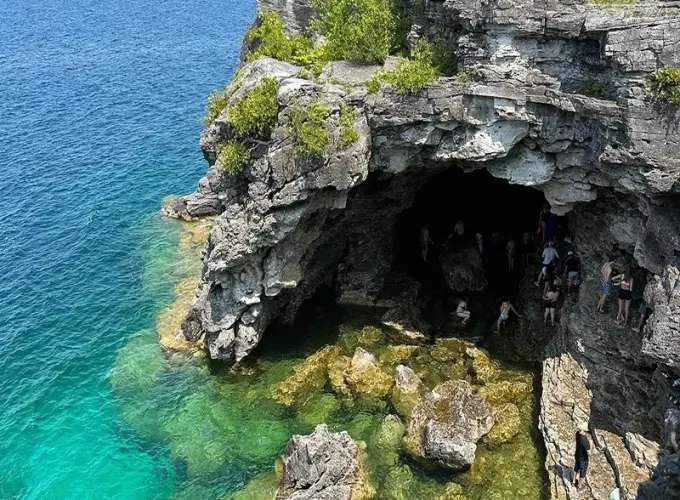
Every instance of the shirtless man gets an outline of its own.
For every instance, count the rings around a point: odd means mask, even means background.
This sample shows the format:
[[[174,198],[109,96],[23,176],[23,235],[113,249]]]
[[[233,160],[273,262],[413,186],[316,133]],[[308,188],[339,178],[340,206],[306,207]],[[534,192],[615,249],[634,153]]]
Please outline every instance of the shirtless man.
[[[500,313],[494,332],[499,333],[501,324],[505,322],[508,318],[511,310],[519,317],[524,317],[520,314],[519,314],[509,300],[508,298],[501,303]]]
[[[611,294],[612,288],[612,280],[613,268],[614,260],[610,257],[604,264],[601,269],[602,280],[601,282],[600,297],[597,308],[598,312],[604,313],[604,307],[607,297]]]
[[[508,272],[512,272],[514,268],[514,264],[516,248],[516,243],[511,235],[509,240],[506,246],[508,261]]]
[[[430,238],[428,224],[421,228],[421,233],[420,237],[421,243],[421,254],[422,260],[426,263],[428,262],[427,257],[429,250],[429,246],[435,242]]]

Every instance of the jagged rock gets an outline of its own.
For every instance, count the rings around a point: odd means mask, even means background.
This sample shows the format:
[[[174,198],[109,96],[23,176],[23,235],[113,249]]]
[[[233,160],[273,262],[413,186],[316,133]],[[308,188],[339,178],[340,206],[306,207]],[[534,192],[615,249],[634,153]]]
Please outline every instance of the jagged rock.
[[[467,348],[465,352],[473,376],[474,376],[478,383],[485,384],[494,380],[497,375],[497,369],[496,365],[485,352],[477,348]]]
[[[510,402],[517,403],[523,399],[531,393],[532,389],[531,385],[527,383],[519,381],[501,381],[488,383],[478,389],[478,393],[486,397],[490,404],[495,405]]]
[[[431,461],[444,468],[458,470],[468,468],[474,461],[477,441],[490,431],[494,423],[494,418],[490,407],[484,397],[473,393],[470,385],[466,381],[457,380],[446,382],[435,388],[431,394],[421,400],[412,412],[405,441],[406,450],[416,458]]]
[[[663,424],[664,424],[664,430],[665,448],[673,452],[680,452],[680,410],[672,409],[668,409],[666,412]]]
[[[411,345],[388,345],[379,357],[379,362],[386,366],[394,366],[406,361],[414,355],[418,348],[417,346]]]
[[[374,355],[368,352],[359,346],[353,356],[348,370],[345,374],[346,382],[357,395],[382,398],[388,394],[392,385],[392,377],[379,366]]]
[[[314,432],[307,436],[295,435],[289,442],[284,453],[282,471],[276,496],[276,500],[333,500],[338,499],[349,500],[370,498],[374,492],[369,484],[363,464],[363,448],[351,439],[347,432],[331,433],[325,424],[317,426]]]
[[[425,344],[429,339],[429,327],[422,318],[420,310],[414,306],[403,304],[390,310],[383,316],[381,321],[388,329],[389,334],[397,341],[409,344]]]
[[[680,270],[675,267],[667,267],[661,277],[654,277],[648,284],[645,290],[644,296],[648,306],[652,308],[653,313],[649,318],[645,326],[645,331],[648,335],[643,339],[642,352],[654,359],[673,367],[680,368],[680,351],[679,346],[680,340]]]
[[[625,434],[625,444],[627,448],[634,460],[636,465],[639,467],[645,468],[651,472],[657,465],[660,451],[660,447],[658,443],[645,438],[640,435],[629,432]]]
[[[676,453],[662,457],[659,465],[655,471],[652,480],[640,484],[637,496],[637,500],[677,500],[680,496],[680,454]]]
[[[424,390],[424,387],[420,379],[410,367],[403,365],[398,365],[396,369],[394,383],[391,394],[391,402],[398,414],[409,420],[413,410],[418,403]]]
[[[447,286],[452,290],[460,292],[469,291],[479,291],[487,287],[487,281],[483,264],[482,259],[476,247],[471,244],[457,243],[451,241],[445,245],[439,258],[440,264],[443,270]]]
[[[385,418],[377,431],[374,441],[378,452],[377,456],[382,466],[394,467],[399,461],[399,452],[404,434],[406,429],[404,424],[397,416],[389,414]]]

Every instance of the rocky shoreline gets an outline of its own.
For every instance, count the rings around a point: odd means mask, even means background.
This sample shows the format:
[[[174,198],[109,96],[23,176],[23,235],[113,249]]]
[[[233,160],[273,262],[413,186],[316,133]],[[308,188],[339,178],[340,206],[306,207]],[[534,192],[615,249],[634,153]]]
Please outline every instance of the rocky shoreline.
[[[678,498],[680,488],[679,411],[669,402],[667,374],[680,371],[680,141],[680,110],[652,96],[645,83],[663,64],[680,65],[680,7],[666,1],[616,5],[515,2],[501,5],[426,0],[422,9],[413,10],[407,40],[412,48],[419,40],[440,32],[458,61],[458,77],[439,77],[415,92],[404,93],[388,82],[374,87],[375,76],[399,64],[389,57],[382,65],[359,65],[344,61],[331,62],[312,75],[307,67],[266,56],[244,62],[224,95],[226,106],[205,128],[200,143],[210,167],[195,193],[165,203],[164,214],[188,220],[215,217],[203,257],[203,270],[195,299],[190,292],[181,303],[188,312],[168,322],[165,346],[172,349],[187,343],[203,346],[211,358],[239,366],[245,364],[274,321],[292,321],[303,302],[322,288],[333,287],[339,304],[396,307],[382,321],[396,348],[436,358],[440,332],[425,327],[416,308],[421,284],[396,268],[397,220],[425,185],[450,168],[468,172],[484,169],[494,177],[542,191],[554,214],[567,217],[570,234],[568,245],[582,259],[581,293],[566,298],[556,330],[547,336],[540,325],[521,323],[543,344],[539,425],[546,447],[545,469],[551,498],[606,498],[618,486],[626,499]],[[390,401],[404,427],[403,448],[413,459],[461,470],[474,464],[476,441],[495,442],[513,433],[496,422],[518,420],[516,401],[493,402],[483,388],[487,381],[475,365],[483,352],[471,344],[445,360],[463,370],[435,383],[422,381],[409,363],[388,365],[358,344],[350,355],[330,346],[306,361],[293,378],[276,387],[275,398],[294,406],[300,388],[313,381],[344,397],[368,396]],[[311,436],[293,438],[285,454],[277,498],[371,498],[377,493],[361,471],[361,445],[319,426]],[[595,310],[600,286],[600,265],[614,252],[618,267],[636,269],[635,300],[643,298],[652,312],[641,335],[621,328]],[[263,80],[275,86],[276,117],[268,138],[239,135],[229,111],[260,90]],[[487,288],[481,265],[471,265],[477,250],[451,246],[441,260],[449,289],[467,291]],[[570,482],[575,429],[586,425],[597,451],[591,457],[588,490],[578,493]],[[276,11],[290,33],[303,32],[315,10],[306,0],[259,1],[259,12]],[[320,154],[303,154],[294,129],[303,109],[311,123],[311,109],[320,110],[327,145]],[[223,150],[236,138],[250,145],[242,171],[228,170]],[[540,311],[540,296],[529,286],[519,285],[525,308]],[[594,79],[608,88],[594,97],[584,84]],[[328,470],[300,465],[326,462]],[[444,498],[462,498],[459,490]],[[480,387],[467,387],[466,377]]]

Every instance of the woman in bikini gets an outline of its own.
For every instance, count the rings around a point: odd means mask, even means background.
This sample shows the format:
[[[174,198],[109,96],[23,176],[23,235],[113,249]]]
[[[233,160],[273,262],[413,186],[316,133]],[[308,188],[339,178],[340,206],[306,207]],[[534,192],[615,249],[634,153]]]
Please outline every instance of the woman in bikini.
[[[468,305],[468,301],[467,296],[459,301],[456,312],[456,317],[462,320],[462,325],[466,325],[470,319],[471,315],[470,311],[467,309]]]
[[[421,241],[421,257],[424,263],[428,263],[428,259],[427,259],[429,251],[430,244],[434,243],[430,236],[428,224],[421,228],[420,243]]]
[[[555,312],[557,308],[558,301],[560,293],[558,287],[554,285],[551,285],[547,292],[544,294],[543,299],[545,311],[544,314],[544,325],[547,321],[548,315],[550,315],[551,319],[551,325],[555,327]]]
[[[509,300],[508,298],[501,303],[500,313],[494,332],[499,333],[501,324],[505,322],[508,318],[511,310],[519,317],[524,317],[520,314],[519,314]]]
[[[620,324],[623,319],[623,326],[627,325],[629,314],[630,304],[632,299],[633,279],[630,273],[630,269],[626,267],[626,271],[622,274],[612,279],[614,281],[620,278],[619,303],[619,308],[617,318],[615,322],[616,324]]]

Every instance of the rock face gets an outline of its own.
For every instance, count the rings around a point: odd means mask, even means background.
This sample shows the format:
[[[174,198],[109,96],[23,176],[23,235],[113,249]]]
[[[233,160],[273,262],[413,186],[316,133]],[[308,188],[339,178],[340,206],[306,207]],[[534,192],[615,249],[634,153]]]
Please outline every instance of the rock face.
[[[426,343],[429,339],[428,326],[423,320],[419,309],[410,305],[400,305],[388,311],[382,318],[382,322],[388,329],[389,333],[396,341],[407,344],[421,344]]]
[[[409,424],[406,445],[407,450],[417,458],[428,460],[448,469],[460,470],[469,467],[474,461],[477,441],[491,430],[494,423],[494,418],[490,407],[483,396],[474,394],[469,383],[460,380],[446,382],[435,388],[430,395],[422,400],[413,410]]]
[[[439,258],[440,264],[442,268],[447,285],[451,290],[460,292],[471,291],[480,291],[487,287],[487,281],[481,256],[475,246],[471,244],[460,244],[450,240],[445,246]]]
[[[174,200],[164,207],[167,214],[187,218],[217,215],[207,246],[197,300],[180,326],[183,335],[193,341],[202,339],[212,358],[239,363],[254,350],[272,320],[291,320],[302,302],[322,286],[334,285],[341,304],[378,305],[395,263],[397,219],[411,205],[420,188],[447,169],[487,170],[491,175],[542,191],[555,214],[569,215],[569,229],[581,258],[583,279],[579,296],[568,299],[543,363],[540,425],[547,447],[546,464],[553,498],[578,498],[567,477],[573,458],[573,434],[578,425],[589,424],[592,438],[602,452],[591,458],[589,498],[605,498],[618,483],[634,495],[638,483],[648,481],[651,456],[640,450],[641,443],[659,441],[667,394],[654,374],[657,367],[680,369],[678,250],[680,246],[680,109],[655,99],[645,88],[645,80],[664,64],[680,65],[680,5],[651,0],[611,7],[594,2],[520,1],[490,4],[457,0],[425,0],[423,9],[414,16],[408,43],[444,32],[463,72],[476,73],[470,84],[459,78],[440,78],[413,95],[401,95],[388,84],[371,94],[364,83],[378,67],[354,68],[344,63],[332,63],[317,81],[302,79],[302,68],[265,57],[243,66],[232,86],[231,103],[247,95],[265,74],[279,80],[278,119],[270,140],[258,143],[244,172],[229,177],[216,162],[220,145],[235,136],[226,116],[220,116],[203,131],[200,144],[210,167],[195,193]],[[643,294],[652,309],[643,337],[613,326],[610,317],[593,313],[598,298],[600,266],[610,251],[638,270],[632,312]],[[426,434],[408,431],[414,453],[454,469],[470,464],[476,441],[491,428],[482,404],[460,387],[461,396],[480,410],[479,418],[459,418],[472,426],[462,435],[421,407],[414,421],[434,422]],[[318,158],[299,155],[286,134],[292,102],[307,104],[318,99],[331,113],[323,126],[329,136],[328,148]],[[353,360],[338,358],[329,376],[339,392],[345,390],[345,372],[353,390],[389,391],[392,380],[379,375],[377,364],[359,352]],[[468,272],[478,256],[474,248],[451,251],[443,261],[451,289],[467,290],[483,288],[483,275]],[[260,0],[257,7],[277,10],[290,30],[302,32],[312,14],[309,0]],[[357,142],[341,145],[340,110],[343,104],[356,109]],[[669,455],[656,470],[653,483],[671,477],[678,457]],[[599,97],[589,97],[593,82],[601,86]],[[494,376],[480,365],[476,377]],[[375,384],[362,385],[369,371]],[[464,264],[455,260],[468,251]]]
[[[286,448],[283,458],[283,468],[276,496],[276,500],[343,500],[368,498],[366,494],[367,484],[362,462],[363,449],[353,441],[347,432],[330,433],[326,425],[319,425],[310,436],[293,436]]]

